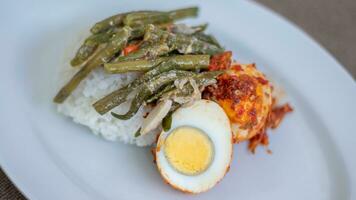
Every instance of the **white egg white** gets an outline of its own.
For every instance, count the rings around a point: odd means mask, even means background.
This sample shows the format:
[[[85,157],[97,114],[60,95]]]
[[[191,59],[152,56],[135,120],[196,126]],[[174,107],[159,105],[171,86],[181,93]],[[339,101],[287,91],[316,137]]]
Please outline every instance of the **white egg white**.
[[[200,100],[187,107],[182,107],[175,112],[172,117],[172,125],[170,130],[166,132],[162,132],[159,137],[156,150],[155,152],[157,165],[159,171],[166,182],[176,189],[186,192],[193,193],[199,193],[208,190],[218,183],[225,175],[229,168],[232,156],[232,134],[229,120],[223,109],[215,102],[207,100]],[[200,129],[210,138],[214,148],[214,155],[209,167],[200,174],[191,176],[180,173],[173,168],[167,159],[164,152],[164,142],[166,137],[176,128],[181,127],[182,126],[188,126]]]

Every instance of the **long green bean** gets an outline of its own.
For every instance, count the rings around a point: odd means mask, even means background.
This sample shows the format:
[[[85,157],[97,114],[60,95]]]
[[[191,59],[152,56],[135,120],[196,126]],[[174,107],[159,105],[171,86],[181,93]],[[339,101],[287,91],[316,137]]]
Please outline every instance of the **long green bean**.
[[[141,133],[141,128],[140,128],[135,132],[134,137],[139,137],[141,135],[140,131]]]
[[[111,39],[115,32],[114,33],[114,29],[109,29],[108,31],[92,35],[87,38],[78,50],[75,56],[71,61],[70,64],[73,66],[78,66],[80,65],[89,59],[89,58],[95,51],[100,44],[108,42]]]
[[[174,102],[173,103],[168,114],[163,118],[162,123],[162,127],[164,131],[166,131],[170,130],[172,122],[172,115],[177,109],[181,107],[181,104]]]
[[[197,34],[196,32],[193,36],[200,40],[214,45],[220,48],[221,48],[221,46],[219,42],[217,40],[213,35],[211,35],[199,32]]]
[[[124,27],[114,35],[112,39],[107,45],[106,47],[102,49],[99,53],[95,55],[78,71],[66,85],[62,87],[62,88],[57,94],[54,99],[54,102],[58,103],[62,103],[72,92],[79,84],[82,80],[86,78],[93,69],[99,66],[108,61],[119,51],[125,46],[128,40],[130,35],[131,29],[130,27]]]
[[[164,55],[170,52],[172,50],[167,46],[166,39],[168,36],[169,32],[158,31],[157,27],[151,24],[145,26],[144,31],[144,35],[143,42],[140,46],[140,48],[136,51],[124,56],[120,56],[114,59],[112,62],[115,63],[119,62],[135,60],[143,58],[148,59],[152,59],[157,57],[158,56]],[[138,26],[142,28],[144,26]]]
[[[128,13],[120,13],[107,18],[103,20],[96,23],[90,30],[93,34],[96,34],[107,30],[113,27],[117,26],[122,25],[123,21],[125,17]]]
[[[169,45],[172,48],[177,49],[180,53],[185,54],[204,54],[213,55],[218,53],[222,53],[225,49],[220,48],[215,45],[202,41],[192,36],[190,36],[183,34],[174,34],[176,35],[172,36],[168,39]]]
[[[160,41],[165,41],[169,35],[169,33],[168,31],[164,31],[159,28],[159,27],[152,24],[149,24],[145,26],[145,28],[144,41],[148,44],[156,43]]]
[[[159,56],[165,55],[177,49],[180,53],[187,54],[205,54],[212,55],[223,52],[223,49],[218,47],[215,45],[199,40],[192,36],[184,34],[174,34],[160,29],[156,26],[150,24],[146,26],[146,32],[144,38],[144,43],[142,44],[140,49],[136,51],[125,56],[121,56],[116,58],[111,62],[116,63],[126,61],[135,60],[143,58],[148,59],[153,59]]]
[[[75,56],[70,62],[71,66],[76,67],[74,66],[78,66],[85,62],[85,61],[89,59],[90,56],[94,53],[98,46],[98,44],[96,43],[85,43],[81,45],[77,52]]]
[[[179,69],[186,70],[203,69],[207,69],[209,65],[210,61],[210,56],[208,55],[176,55],[178,56],[164,57],[160,57],[156,59],[152,60],[146,60],[144,59],[131,61],[127,61],[112,63],[108,63],[104,64],[104,66],[105,70],[109,73],[122,73],[138,71],[146,71],[151,69],[159,63],[163,61],[169,61],[176,64],[179,68]]]
[[[170,11],[168,12],[170,16],[170,18],[174,21],[190,17],[196,17],[198,15],[199,9],[198,7],[187,7],[189,8],[184,8]]]
[[[124,120],[130,119],[131,117],[135,115],[145,100],[145,98],[146,98],[150,95],[150,91],[145,89],[146,88],[140,88],[138,92],[135,96],[131,103],[129,110],[126,114],[121,115],[113,112],[111,112],[112,116],[119,119]]]
[[[170,12],[161,12],[155,11],[157,12],[148,11],[134,12],[126,15],[123,21],[125,25],[132,26],[151,24],[159,24],[172,22],[181,19],[189,17],[196,17],[198,13],[198,8],[196,7],[190,7],[192,8],[187,8],[169,11]]]
[[[130,39],[135,39],[143,37],[145,33],[145,26],[134,26],[136,27],[132,27],[132,29]]]
[[[104,64],[104,68],[106,71],[106,72],[114,74],[117,73],[122,73],[140,71],[147,71],[157,65],[165,59],[163,58],[156,58],[158,59],[150,60],[143,59],[131,61],[125,61],[114,63],[108,63]]]
[[[159,97],[158,94],[155,98],[155,99],[159,99],[161,98],[166,99],[170,99],[173,97],[185,97],[191,95],[194,91],[194,89],[192,85],[188,82],[184,84],[183,88],[178,88],[172,89],[166,92],[161,93]],[[198,87],[204,87],[215,83],[216,81],[216,77],[222,73],[224,72],[222,71],[211,71],[207,72],[203,72],[196,75],[192,77]]]
[[[124,87],[117,90],[104,97],[93,104],[94,107],[97,112],[102,115],[109,111],[115,107],[126,101],[129,94],[135,90],[142,84],[148,81],[158,75],[164,72],[166,72],[175,68],[175,65],[169,62],[163,62],[161,63],[160,63],[154,68],[147,72],[143,75]]]
[[[184,24],[178,24],[174,25],[174,24],[169,27],[172,33],[178,34],[182,34],[191,35],[200,33],[206,29],[208,25],[209,24],[203,24],[195,26],[188,26]]]
[[[169,53],[171,51],[167,45],[166,43],[163,42],[154,44],[141,48],[136,51],[129,54],[128,55],[119,57],[112,62],[118,62],[134,60],[145,58],[146,59],[153,59],[159,56],[165,55]]]
[[[172,116],[173,112],[170,112],[163,118],[162,123],[162,127],[164,131],[166,131],[170,130],[172,122]]]
[[[130,85],[127,85],[123,87],[117,90],[116,90],[102,98],[94,103],[93,106],[98,113],[102,115],[119,105],[126,101],[127,99],[127,97],[135,88]]]
[[[107,30],[107,31],[96,34],[94,34],[88,37],[85,41],[85,43],[96,43],[100,44],[101,43],[105,43],[109,41],[118,30],[119,29],[112,28],[110,29]]]
[[[123,13],[118,14],[114,15],[96,23],[90,30],[94,34],[102,32],[112,27],[118,27],[123,25],[123,23],[130,26],[143,25],[153,23],[153,24],[158,23],[163,23],[170,22],[181,19],[189,17],[193,17],[197,16],[198,11],[198,7],[192,7],[190,8],[180,9],[167,12],[153,11],[139,11]]]
[[[206,86],[210,84],[211,84],[216,81],[216,77],[225,72],[223,71],[208,71],[200,73],[193,77],[193,78],[197,83],[200,86]]]
[[[217,46],[204,41],[198,39],[192,35],[190,35],[179,33],[173,34],[175,33],[170,33],[157,27],[158,26],[149,25],[150,33],[150,37],[149,38],[160,38],[160,36],[165,35],[164,39],[165,38],[164,42],[167,42],[168,48],[169,46],[170,51],[176,50],[180,53],[185,54],[205,54],[212,55],[223,52],[225,50],[224,49]],[[145,38],[148,38],[148,34],[145,34]]]
[[[112,112],[111,114],[116,118],[124,120],[130,119],[132,116],[136,114],[140,107],[144,102],[147,98],[148,98],[163,86],[175,80],[194,76],[195,73],[191,72],[176,70],[170,70],[172,71],[165,72],[145,83],[141,85],[138,92],[135,96],[127,113],[121,115]]]
[[[162,95],[175,89],[175,85],[172,83],[173,84],[169,84],[163,88],[163,89],[159,91],[155,94],[154,94],[149,98],[146,100],[146,103],[151,103],[159,99]]]

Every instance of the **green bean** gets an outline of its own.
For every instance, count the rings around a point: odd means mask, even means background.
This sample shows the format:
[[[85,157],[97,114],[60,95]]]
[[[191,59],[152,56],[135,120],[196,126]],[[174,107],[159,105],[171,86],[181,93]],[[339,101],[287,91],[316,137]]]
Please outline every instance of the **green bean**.
[[[199,86],[206,86],[214,83],[212,81],[213,79],[215,83],[215,81],[217,76],[218,76],[225,72],[223,71],[206,71],[208,72],[204,72],[200,73],[194,77],[192,78],[196,81]]]
[[[186,70],[190,70],[207,69],[210,63],[210,56],[208,55],[180,55],[176,56],[169,58],[169,60],[179,66],[179,69]]]
[[[174,102],[173,101],[172,106],[170,109],[170,112],[174,113],[175,111],[181,107],[181,104]]]
[[[139,109],[146,99],[148,98],[163,86],[172,82],[175,80],[184,78],[188,77],[192,77],[195,73],[185,71],[175,70],[170,70],[172,71],[165,72],[157,76],[141,85],[138,92],[135,96],[127,113],[123,114],[124,115],[117,114],[112,112],[111,114],[116,118],[120,119],[125,120],[129,119],[136,114]]]
[[[89,59],[89,58],[95,51],[100,44],[108,42],[111,39],[115,32],[114,33],[114,29],[109,29],[108,31],[101,33],[96,34],[89,36],[81,46],[77,52],[74,58],[70,62],[72,66],[76,66],[80,65]]]
[[[159,12],[161,11],[154,12],[140,11],[142,12],[138,12],[132,13],[127,15],[124,20],[124,24],[130,26],[144,25],[148,24],[167,23],[172,22],[172,20],[167,12]]]
[[[166,35],[168,32],[168,35],[164,42],[167,42],[168,48],[169,46],[170,51],[176,50],[180,53],[185,54],[203,54],[214,55],[218,53],[220,53],[224,51],[224,49],[217,46],[200,40],[193,36],[185,34],[177,33],[178,34],[170,33],[167,31],[162,30],[155,26],[151,25],[150,24],[151,34],[152,35]],[[145,38],[147,37],[145,34]],[[149,38],[153,38],[152,36]]]
[[[147,81],[155,77],[156,76],[168,71],[173,70],[177,68],[175,63],[168,61],[163,61],[158,65],[144,74],[143,77],[145,81]]]
[[[164,131],[169,131],[171,127],[172,121],[172,116],[173,112],[169,112],[163,119],[162,122],[162,127]]]
[[[168,12],[152,11],[139,11],[123,13],[118,14],[114,15],[96,23],[90,30],[94,34],[96,34],[107,30],[113,27],[117,27],[121,26],[125,22],[126,25],[132,26],[143,25],[153,23],[164,23],[189,17],[196,17],[198,10],[197,8],[187,8],[185,9],[181,9]]]
[[[90,56],[94,53],[98,46],[98,44],[94,43],[85,43],[81,45],[76,54],[74,58],[70,61],[71,66],[78,66],[85,62]]]
[[[197,84],[211,84],[215,83],[211,80],[215,80],[214,78],[218,75],[222,73],[223,72],[212,72],[214,73],[206,72],[201,73],[203,74],[199,74],[194,77],[192,77],[196,80],[198,80]],[[174,101],[170,110],[170,111],[165,117],[162,121],[162,127],[164,131],[169,131],[171,127],[172,121],[172,114],[182,105]],[[167,92],[167,94],[170,93],[172,94],[173,93],[177,96],[188,96],[192,94],[194,90],[192,86],[189,84],[185,84],[183,90],[178,90],[176,87],[176,90],[171,90]]]
[[[167,12],[151,11],[141,11],[122,13],[114,15],[96,23],[90,30],[94,34],[96,34],[107,30],[113,27],[119,27],[125,23],[126,25],[133,26],[149,24],[158,24],[170,22],[181,19],[189,17],[193,17],[197,16],[198,10],[197,6],[196,7],[188,8],[175,10]]]
[[[185,71],[179,70],[169,70],[171,71],[166,71],[154,77],[150,80],[145,83],[144,86],[150,91],[151,95],[155,93],[163,86],[178,79],[193,77],[196,73],[192,72]]]
[[[160,99],[162,98],[165,99],[172,99],[174,97],[186,97],[191,95],[194,91],[194,89],[190,83],[185,83],[185,85],[180,89],[176,88],[172,90],[162,94],[161,95],[161,96],[157,98]]]
[[[129,42],[135,42],[135,39],[142,39],[140,38],[144,35],[145,31],[144,27],[140,26],[136,26],[138,27],[133,27],[131,32],[131,34],[129,38]],[[113,61],[120,59],[118,58],[123,59],[120,57],[126,57],[124,56],[119,56],[115,58],[114,57]],[[134,57],[134,55],[132,55],[130,56]],[[138,57],[137,54],[136,57]],[[133,59],[135,58],[131,58]]]
[[[170,47],[178,50],[180,53],[185,54],[204,54],[213,55],[218,53],[222,53],[225,49],[220,48],[215,45],[202,41],[192,36],[190,36],[182,34],[176,34],[173,36],[169,38],[171,39],[168,39]]]
[[[197,7],[190,7],[188,8],[179,9],[175,10],[169,11],[170,18],[174,19],[173,20],[173,21],[190,17],[196,17],[198,14],[199,8]]]
[[[145,33],[143,42],[138,50],[129,54],[125,56],[120,56],[111,61],[115,63],[120,62],[133,60],[142,59],[140,58],[151,59],[156,58],[156,57],[167,54],[173,50],[169,48],[166,41],[168,37],[169,33],[165,31],[160,31],[158,27],[151,25],[153,24],[148,24],[145,29]]]
[[[197,16],[198,12],[198,8],[196,7],[191,7],[193,8],[188,8],[175,10],[167,12],[158,12],[160,11],[152,12],[144,11],[127,14],[123,21],[125,25],[132,26],[151,24],[156,24],[169,23],[174,21],[177,20],[189,17],[193,17]]]
[[[135,133],[134,137],[139,137],[141,135],[140,131],[141,133],[141,128],[139,128]]]
[[[107,30],[111,28],[112,27],[122,25],[123,20],[128,13],[120,13],[107,18],[103,20],[96,23],[90,30],[93,34],[96,34]]]
[[[195,37],[200,40],[214,45],[220,48],[221,48],[221,46],[214,36],[213,35],[209,35],[204,33],[199,32],[199,33],[194,34],[194,38]]]
[[[198,87],[204,87],[215,83],[216,81],[216,79],[215,78],[222,73],[224,72],[222,71],[210,71],[208,72],[203,72],[196,75],[191,78],[196,82],[196,83]],[[181,88],[182,89],[176,88],[174,89],[161,94],[159,95],[161,96],[156,97],[157,99],[162,98],[169,99],[167,98],[178,97],[185,97],[191,95],[194,91],[194,89],[192,85],[188,82]]]
[[[143,58],[149,59],[150,58],[154,58],[158,56],[164,55],[170,52],[171,51],[167,45],[166,42],[166,37],[167,39],[169,33],[160,31],[162,32],[157,31],[158,27],[151,25],[153,24],[150,24],[146,26],[145,25],[144,32],[145,30],[143,42],[138,50],[129,54],[125,56],[120,56],[114,59],[112,62],[116,63],[117,62],[121,62],[126,61],[135,60]],[[139,26],[142,27],[144,26]]]
[[[158,66],[154,68],[124,87],[117,90],[104,97],[93,104],[94,107],[97,112],[102,115],[119,105],[127,100],[127,96],[133,91],[137,89],[140,85],[148,81],[158,75],[164,72],[174,69],[175,66],[172,64],[167,62],[163,62],[156,65]]]
[[[169,53],[171,51],[167,45],[165,41],[169,33],[167,32],[159,32],[157,27],[150,24],[144,27],[139,25],[140,32],[142,35],[144,34],[143,44],[141,44],[139,49],[136,51],[129,54],[125,56],[120,56],[116,58],[112,61],[114,63],[139,59],[144,58],[148,59],[149,58],[155,58],[155,57]]]
[[[145,33],[145,27],[143,26],[134,26],[136,27],[132,27],[132,31],[131,34],[130,39],[135,39],[143,37]]]
[[[167,132],[168,131],[171,129],[172,119],[172,115],[181,105],[178,103],[174,102],[172,105],[172,106],[168,114],[163,118],[162,122],[162,126],[163,130]]]
[[[147,98],[150,94],[150,92],[149,90],[145,90],[145,88],[141,88],[135,96],[131,103],[129,110],[127,113],[122,115],[111,112],[112,116],[119,119],[123,120],[127,120],[129,119],[136,114],[139,109],[144,102],[146,97]]]
[[[96,34],[94,34],[88,37],[85,41],[85,43],[96,43],[100,44],[101,43],[105,43],[109,41],[118,30],[116,30],[113,28],[110,29],[105,32],[100,33]]]
[[[120,56],[113,60],[113,62],[118,62],[134,60],[141,59],[141,58],[150,59],[156,58],[156,57],[164,55],[170,52],[171,51],[167,45],[166,43],[158,43],[144,47],[141,48],[136,51],[129,54],[125,56]]]
[[[82,80],[86,78],[93,69],[99,66],[108,61],[119,51],[125,46],[130,36],[131,28],[127,27],[124,27],[116,33],[106,47],[101,50],[90,59],[72,78],[57,94],[54,99],[54,102],[58,103],[62,103],[72,92],[79,84]]]
[[[165,72],[167,72],[171,70],[183,69],[178,66],[175,62],[171,61],[163,61],[140,77],[136,79],[131,83],[122,88],[118,89],[99,100],[93,104],[94,107],[97,112],[102,115],[106,113],[115,107],[126,101],[127,96],[133,91],[137,89],[140,85],[152,79],[156,76]],[[209,78],[211,78],[206,75],[213,74],[217,74],[220,72],[215,71],[213,72],[206,72],[200,73],[203,75],[199,75],[200,78],[200,76],[204,78],[204,77]]]
[[[124,86],[124,87],[114,91],[101,99],[97,101],[93,104],[93,106],[98,113],[102,115],[109,111],[115,107],[121,104],[127,100],[127,96],[131,93],[131,91],[135,89],[135,88],[130,85],[129,85]]]
[[[174,88],[175,90],[175,86],[172,82],[172,84],[170,84],[166,86],[161,90],[157,92],[158,93],[152,95],[150,98],[146,100],[146,103],[151,103],[157,100],[164,94],[173,90]]]
[[[145,42],[150,44],[151,43],[155,43],[164,40],[169,36],[169,32],[168,31],[164,31],[159,28],[159,27],[152,24],[147,24],[145,28],[144,40]]]
[[[122,73],[140,71],[146,71],[152,68],[157,65],[165,59],[159,58],[158,59],[150,60],[145,60],[145,59],[130,61],[125,61],[114,63],[108,63],[104,64],[104,68],[106,71],[106,72],[115,74],[116,73]]]
[[[177,25],[172,25],[170,28],[171,32],[177,34],[182,34],[191,35],[199,33],[203,31],[207,28],[208,24],[203,24],[195,26],[188,26],[184,24],[175,24]]]
[[[203,23],[205,24],[202,24],[190,27],[194,30],[194,33],[197,33],[202,32],[206,30],[208,26],[208,23]]]
[[[163,61],[169,61],[177,65],[179,70],[180,69],[185,70],[206,69],[208,68],[210,61],[210,56],[208,55],[176,55],[178,56],[164,57],[160,57],[156,59],[152,60],[142,60],[127,61],[112,63],[108,63],[104,64],[104,66],[105,70],[109,73],[122,73],[138,71],[146,71],[151,69],[159,63]]]

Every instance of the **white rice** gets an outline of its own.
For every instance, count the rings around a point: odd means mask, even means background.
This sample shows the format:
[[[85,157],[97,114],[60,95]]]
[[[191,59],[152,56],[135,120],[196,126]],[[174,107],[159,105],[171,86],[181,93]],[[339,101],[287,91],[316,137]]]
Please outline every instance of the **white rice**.
[[[92,105],[94,102],[118,88],[122,87],[132,81],[137,76],[134,74],[126,74],[118,75],[106,74],[102,68],[98,68],[92,72],[66,100],[63,104],[58,104],[57,110],[61,113],[72,118],[74,122],[84,125],[90,128],[93,134],[102,136],[104,138],[111,141],[120,141],[125,143],[134,144],[138,146],[144,146],[151,145],[155,140],[157,134],[151,133],[136,138],[134,137],[135,133],[141,125],[143,120],[143,116],[146,111],[142,106],[135,116],[128,120],[120,120],[111,116],[110,111],[104,115],[101,115],[96,112]],[[75,71],[68,66],[61,74],[61,80],[68,80],[72,76]],[[117,113],[125,113],[128,109],[130,102],[127,102],[112,110]],[[63,86],[64,82],[62,81],[60,86]]]

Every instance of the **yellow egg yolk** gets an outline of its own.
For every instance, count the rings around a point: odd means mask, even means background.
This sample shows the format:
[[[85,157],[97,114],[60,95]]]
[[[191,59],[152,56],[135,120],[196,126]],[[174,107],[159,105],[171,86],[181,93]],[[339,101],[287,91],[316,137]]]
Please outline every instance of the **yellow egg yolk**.
[[[203,132],[199,129],[185,126],[174,129],[168,136],[165,140],[164,145],[164,149],[165,155],[167,159],[173,168],[179,172],[188,175],[197,175],[205,171],[209,166],[212,160],[213,154],[214,152],[212,143],[209,137]]]

